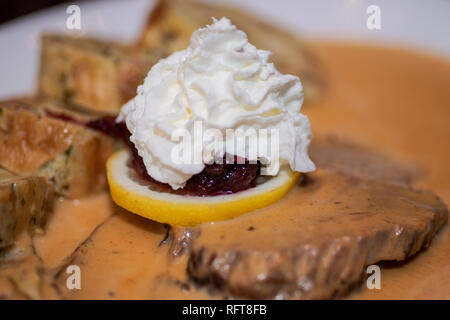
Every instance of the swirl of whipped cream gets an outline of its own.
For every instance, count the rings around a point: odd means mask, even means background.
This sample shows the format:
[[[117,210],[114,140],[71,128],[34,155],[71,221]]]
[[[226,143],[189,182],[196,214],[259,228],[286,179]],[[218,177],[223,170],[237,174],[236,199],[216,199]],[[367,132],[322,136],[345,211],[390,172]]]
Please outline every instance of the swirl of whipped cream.
[[[171,138],[175,130],[182,128],[192,132],[194,121],[201,121],[205,129],[212,128],[224,131],[228,129],[279,129],[279,164],[288,163],[293,171],[308,172],[316,168],[308,156],[307,149],[311,139],[311,131],[308,118],[299,112],[303,101],[303,88],[298,77],[291,75],[284,75],[277,71],[272,63],[267,62],[271,52],[257,49],[249,43],[246,34],[235,27],[226,17],[219,20],[213,19],[213,24],[194,32],[188,48],[174,53],[153,66],[142,85],[138,87],[137,96],[131,100],[122,108],[118,121],[125,121],[131,135],[130,139],[134,144],[145,165],[149,175],[160,182],[167,183],[174,189],[183,187],[188,178],[204,170],[204,163],[179,163],[171,158],[172,149],[181,143]],[[257,155],[270,163],[272,155],[262,152]],[[279,166],[269,174],[277,175]],[[237,152],[239,156],[245,156],[242,150]],[[223,157],[223,153],[215,156]]]

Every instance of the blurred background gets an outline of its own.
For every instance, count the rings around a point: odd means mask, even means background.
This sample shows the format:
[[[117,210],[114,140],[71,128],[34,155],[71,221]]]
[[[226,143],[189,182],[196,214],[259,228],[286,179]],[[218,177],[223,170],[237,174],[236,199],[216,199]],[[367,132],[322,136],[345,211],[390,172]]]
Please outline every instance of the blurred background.
[[[381,42],[396,46],[399,45],[433,52],[442,55],[450,56],[450,0],[323,0],[319,1],[309,0],[203,0],[207,2],[225,2],[230,5],[240,7],[270,23],[274,24],[300,35],[306,40],[311,39],[355,40],[365,42]],[[0,78],[0,97],[20,94],[33,90],[37,71],[39,52],[39,39],[44,32],[54,32],[66,35],[90,36],[130,43],[136,40],[145,23],[149,11],[153,6],[156,0],[88,0],[76,1],[54,0],[5,0],[0,2],[0,44],[2,48],[0,67],[4,76]],[[82,30],[70,30],[66,27],[67,7],[73,4],[81,6]],[[368,7],[375,4],[381,8],[381,30],[369,30],[366,25]]]
[[[27,0],[23,0],[5,1],[5,0],[1,2],[0,9],[0,24],[14,19],[26,14],[31,13],[38,10],[43,9],[59,4],[66,2],[71,2],[66,0],[35,0],[31,1]]]

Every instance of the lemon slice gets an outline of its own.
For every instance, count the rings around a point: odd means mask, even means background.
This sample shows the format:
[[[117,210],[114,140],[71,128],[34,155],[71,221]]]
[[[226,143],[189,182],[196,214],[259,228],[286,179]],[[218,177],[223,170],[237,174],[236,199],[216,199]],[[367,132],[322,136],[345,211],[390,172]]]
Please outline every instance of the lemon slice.
[[[233,194],[204,197],[176,194],[151,190],[148,186],[142,185],[130,178],[127,163],[129,156],[127,149],[115,153],[107,160],[107,176],[112,198],[116,204],[132,212],[152,220],[172,225],[191,226],[203,223],[230,219],[257,209],[265,207],[281,199],[294,185],[298,181],[299,173],[285,169],[280,171],[278,175],[255,187]]]

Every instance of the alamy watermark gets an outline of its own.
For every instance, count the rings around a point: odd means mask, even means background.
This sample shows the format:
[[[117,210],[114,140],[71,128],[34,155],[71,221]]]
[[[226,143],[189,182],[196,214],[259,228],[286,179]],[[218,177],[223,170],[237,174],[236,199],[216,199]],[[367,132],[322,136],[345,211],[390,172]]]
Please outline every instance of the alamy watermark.
[[[366,21],[366,27],[370,30],[381,30],[381,10],[379,6],[377,5],[369,5],[366,10],[366,13],[369,15]]]
[[[210,164],[214,163],[218,164],[222,164],[225,159],[225,163],[235,163],[240,164],[249,163],[253,164],[259,161],[263,164],[261,171],[261,175],[269,175],[278,170],[279,166],[280,134],[279,130],[275,128],[269,129],[256,129],[251,127],[244,129],[228,129],[204,128],[203,121],[194,121],[192,132],[184,128],[179,128],[173,131],[171,135],[171,140],[175,145],[171,151],[171,159],[173,163],[193,165],[206,163]]]
[[[366,273],[371,275],[366,279],[366,284],[367,288],[371,290],[375,289],[380,290],[381,288],[381,270],[379,266],[375,265],[369,265],[366,270]]]
[[[66,285],[67,289],[72,290],[80,290],[81,288],[81,270],[79,266],[77,265],[69,265],[66,269],[66,273],[69,274],[69,275],[66,281]]]
[[[69,15],[66,20],[66,28],[70,30],[80,30],[81,28],[81,10],[80,6],[76,5],[69,5],[66,10],[66,13]]]

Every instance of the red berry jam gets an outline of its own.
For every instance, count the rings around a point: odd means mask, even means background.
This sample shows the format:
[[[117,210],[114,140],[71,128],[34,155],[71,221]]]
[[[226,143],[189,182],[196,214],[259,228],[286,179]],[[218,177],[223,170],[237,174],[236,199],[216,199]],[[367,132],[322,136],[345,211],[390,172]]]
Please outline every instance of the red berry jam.
[[[159,182],[150,177],[147,172],[142,159],[137,153],[136,149],[133,148],[129,165],[136,173],[140,179],[163,191],[170,192],[178,194],[182,194],[198,196],[213,196],[234,193],[248,189],[256,186],[256,181],[260,173],[260,163],[255,164],[251,164],[246,161],[242,164],[237,163],[238,158],[234,156],[234,163],[226,163],[226,155],[222,164],[206,164],[204,169],[199,173],[194,175],[188,180],[183,188],[175,191],[167,184]]]

